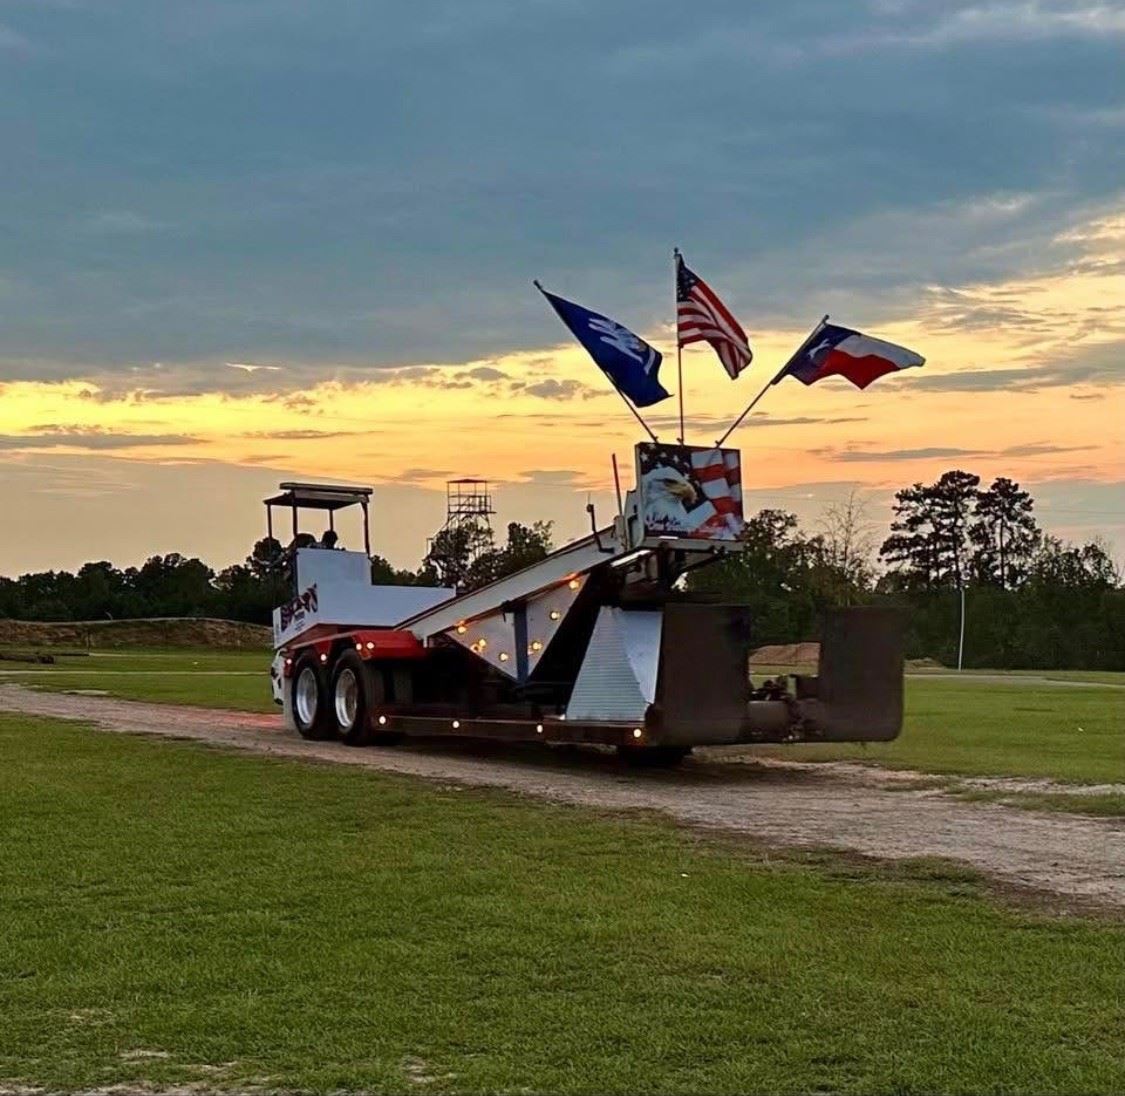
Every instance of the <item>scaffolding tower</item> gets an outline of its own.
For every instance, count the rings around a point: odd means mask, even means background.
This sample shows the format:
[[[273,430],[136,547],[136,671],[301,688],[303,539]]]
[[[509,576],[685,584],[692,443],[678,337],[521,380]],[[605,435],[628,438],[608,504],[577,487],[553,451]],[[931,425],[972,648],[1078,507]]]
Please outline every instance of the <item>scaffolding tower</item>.
[[[443,528],[448,530],[466,527],[484,532],[484,536],[474,536],[469,539],[471,564],[491,543],[491,516],[495,514],[488,480],[473,478],[462,478],[446,482],[447,504],[446,520]]]
[[[494,513],[488,480],[466,478],[446,481],[447,501],[446,528],[470,521],[490,528],[490,518]]]

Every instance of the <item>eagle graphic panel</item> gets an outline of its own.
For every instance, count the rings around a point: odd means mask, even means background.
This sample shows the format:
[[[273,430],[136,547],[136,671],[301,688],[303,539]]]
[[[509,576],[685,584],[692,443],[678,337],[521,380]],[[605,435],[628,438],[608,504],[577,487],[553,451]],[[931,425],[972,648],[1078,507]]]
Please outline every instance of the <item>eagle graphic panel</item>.
[[[650,443],[640,443],[636,448],[640,510],[646,536],[665,536],[720,541],[737,540],[744,528],[739,450]]]

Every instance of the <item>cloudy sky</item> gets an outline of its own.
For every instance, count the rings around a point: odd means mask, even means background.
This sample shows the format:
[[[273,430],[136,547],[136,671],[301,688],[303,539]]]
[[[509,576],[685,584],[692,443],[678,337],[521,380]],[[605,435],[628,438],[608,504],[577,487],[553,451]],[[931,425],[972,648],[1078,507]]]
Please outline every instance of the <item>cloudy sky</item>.
[[[1017,478],[1036,493],[1042,523],[1069,538],[1105,535],[1125,549],[1125,3],[1082,0],[791,2],[620,0],[239,0],[0,0],[0,508],[19,519],[0,545],[0,573],[181,550],[222,564],[242,556],[262,527],[259,499],[283,477],[334,478],[376,485],[376,546],[398,563],[415,563],[444,511],[444,479],[460,474],[491,477],[502,518],[554,517],[562,536],[583,531],[587,494],[609,515],[611,452],[629,466],[636,425],[531,286],[531,278],[628,323],[667,352],[671,347],[673,245],[718,290],[751,333],[757,363],[733,385],[706,348],[684,353],[688,441],[711,442],[823,313],[925,353],[927,366],[858,392],[842,382],[779,385],[738,435],[752,505],[786,505],[812,523],[825,505],[858,485],[880,519],[895,488],[954,467]],[[669,403],[653,410],[658,432],[671,433]]]

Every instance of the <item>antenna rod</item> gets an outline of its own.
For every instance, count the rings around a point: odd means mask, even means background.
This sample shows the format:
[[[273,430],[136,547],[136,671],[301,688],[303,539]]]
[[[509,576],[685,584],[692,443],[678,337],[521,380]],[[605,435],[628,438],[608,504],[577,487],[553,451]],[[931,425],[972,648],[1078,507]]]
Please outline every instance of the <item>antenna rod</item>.
[[[679,277],[680,253],[677,246],[673,251],[673,266],[674,276],[673,280],[674,316],[674,323],[673,328],[676,341],[679,415],[679,444],[684,445],[685,425],[683,380],[682,363],[682,347],[679,340],[678,323],[678,285]]]
[[[616,454],[615,451],[611,456],[614,480],[618,513],[620,517],[624,520],[624,516],[620,476]]]

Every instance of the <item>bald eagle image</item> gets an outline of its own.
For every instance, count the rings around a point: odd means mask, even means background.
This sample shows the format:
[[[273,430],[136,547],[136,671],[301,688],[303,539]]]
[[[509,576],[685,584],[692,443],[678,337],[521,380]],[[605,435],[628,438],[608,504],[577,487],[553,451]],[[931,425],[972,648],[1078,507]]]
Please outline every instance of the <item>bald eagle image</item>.
[[[699,500],[699,493],[688,477],[681,470],[662,463],[646,472],[642,478],[646,526],[670,532],[692,532],[713,512],[710,506],[696,507],[695,511],[688,509]]]

